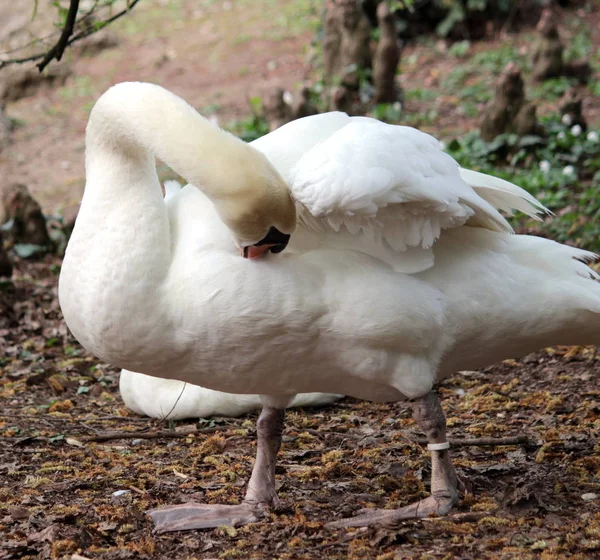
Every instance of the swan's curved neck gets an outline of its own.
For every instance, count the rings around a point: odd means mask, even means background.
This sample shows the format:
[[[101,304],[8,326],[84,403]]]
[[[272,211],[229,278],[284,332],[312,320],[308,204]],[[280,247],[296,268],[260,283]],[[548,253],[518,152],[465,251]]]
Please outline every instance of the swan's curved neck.
[[[236,187],[236,167],[232,162],[247,160],[251,149],[248,145],[214,125],[204,118],[182,99],[159,86],[145,83],[122,83],[111,88],[98,100],[90,116],[86,136],[86,159],[87,189],[94,189],[96,176],[100,177],[103,184],[102,188],[106,189],[107,173],[115,179],[120,176],[119,187],[125,189],[136,174],[145,179],[155,174],[152,156],[158,157],[189,182],[199,187],[212,199],[231,195]],[[107,168],[108,159],[112,165]]]
[[[140,359],[153,351],[152,345],[147,343],[167,320],[163,315],[169,311],[160,306],[161,291],[165,288],[171,265],[172,253],[169,221],[156,170],[155,155],[214,200],[224,196],[235,196],[236,179],[244,172],[243,165],[252,165],[253,149],[238,139],[224,132],[202,117],[182,99],[155,85],[139,83],[124,83],[113,87],[99,99],[91,113],[86,134],[86,186],[78,217],[64,259],[59,287],[62,308],[69,327],[83,345],[105,359]],[[128,340],[123,340],[119,325],[127,324]]]

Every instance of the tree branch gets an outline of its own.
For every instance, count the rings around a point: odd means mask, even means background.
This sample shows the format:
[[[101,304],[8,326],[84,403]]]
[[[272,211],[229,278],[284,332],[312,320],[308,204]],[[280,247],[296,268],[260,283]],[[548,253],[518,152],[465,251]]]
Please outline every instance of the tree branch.
[[[191,435],[213,433],[223,430],[223,427],[215,427],[197,428],[193,428],[176,431],[168,430],[146,431],[138,431],[124,432],[118,431],[106,432],[91,436],[87,436],[79,438],[85,443],[92,442],[100,442],[118,439],[149,439],[172,438],[185,438]]]
[[[88,11],[80,20],[75,19],[71,24],[69,23],[73,12],[75,18],[78,10],[79,0],[71,0],[66,24],[57,42],[49,51],[35,54],[27,57],[3,60],[0,60],[0,70],[6,66],[13,64],[21,64],[42,59],[42,61],[37,65],[41,72],[53,59],[60,60],[66,48],[74,43],[91,35],[107,26],[128,13],[138,4],[140,0],[133,0],[127,3],[127,7],[99,24],[96,28],[89,28],[81,31],[73,35],[74,25],[90,17],[92,10]]]
[[[48,51],[42,60],[37,66],[41,73],[54,57],[58,62],[63,57],[64,51],[68,44],[69,39],[73,33],[74,27],[79,6],[79,0],[70,0],[70,3],[65,25],[57,43]]]
[[[483,438],[461,439],[455,439],[449,438],[448,441],[452,447],[485,446],[504,446],[523,445],[533,447],[540,447],[542,444],[533,441],[525,436],[511,436],[507,437],[491,437]],[[412,441],[421,445],[427,445],[428,441],[424,438],[418,438]]]

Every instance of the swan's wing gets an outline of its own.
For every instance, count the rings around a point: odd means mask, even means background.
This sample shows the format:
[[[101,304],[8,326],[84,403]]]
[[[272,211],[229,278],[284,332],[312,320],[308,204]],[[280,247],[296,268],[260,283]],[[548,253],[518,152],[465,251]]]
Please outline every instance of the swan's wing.
[[[310,229],[321,231],[345,229],[352,234],[365,236],[376,242],[384,242],[394,251],[404,251],[409,247],[431,248],[443,229],[454,228],[467,223],[498,231],[513,231],[494,204],[501,199],[503,209],[517,208],[532,213],[539,212],[541,205],[534,205],[535,199],[514,185],[507,191],[492,178],[482,185],[480,193],[467,182],[475,178],[481,183],[481,174],[462,176],[463,172],[454,159],[440,149],[439,142],[431,136],[409,127],[387,125],[373,119],[353,117],[350,122],[303,155],[290,172],[289,181],[293,195],[302,207],[299,218],[301,223]]]
[[[353,120],[347,114],[340,112],[330,112],[297,119],[290,122],[251,143],[252,147],[262,152],[276,168],[285,180],[289,182],[290,178],[290,172],[303,156],[321,142],[325,140]]]

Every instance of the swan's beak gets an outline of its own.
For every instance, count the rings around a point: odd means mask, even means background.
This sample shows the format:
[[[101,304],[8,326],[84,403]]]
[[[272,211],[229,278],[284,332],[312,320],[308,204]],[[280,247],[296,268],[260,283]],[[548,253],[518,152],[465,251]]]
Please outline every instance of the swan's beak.
[[[259,246],[248,246],[243,248],[241,252],[242,256],[247,259],[255,259],[265,255],[272,247],[275,247],[275,245],[261,245]]]
[[[250,259],[254,259],[266,255],[267,252],[278,253],[282,252],[286,247],[290,238],[290,234],[284,234],[274,227],[271,227],[265,237],[260,241],[254,245],[243,247],[240,254],[245,258]]]

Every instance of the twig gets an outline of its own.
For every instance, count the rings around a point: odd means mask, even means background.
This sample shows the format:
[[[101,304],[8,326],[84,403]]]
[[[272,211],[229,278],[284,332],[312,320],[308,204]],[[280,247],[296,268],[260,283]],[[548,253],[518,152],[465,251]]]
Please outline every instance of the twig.
[[[79,0],[71,0],[70,3],[65,25],[57,43],[48,51],[42,60],[37,66],[41,73],[52,59],[56,58],[57,61],[60,61],[68,44],[69,40],[73,33],[74,27],[79,6]]]
[[[485,438],[461,439],[449,439],[448,441],[452,447],[485,446],[503,446],[524,445],[534,447],[541,447],[541,443],[534,442],[525,436],[511,436],[507,437],[495,438],[491,437]],[[423,438],[419,438],[411,441],[421,445],[426,445],[430,442]]]
[[[38,53],[27,57],[3,60],[0,60],[0,69],[11,64],[19,64],[36,61],[40,59],[44,59],[38,66],[40,73],[58,52],[59,48],[62,49],[57,59],[59,60],[67,46],[87,37],[102,29],[130,12],[140,0],[133,0],[127,4],[126,8],[106,20],[100,22],[102,25],[98,27],[93,27],[83,30],[72,36],[74,23],[68,35],[64,32],[68,31],[66,25],[57,43],[47,52]],[[83,21],[91,15],[88,11],[79,21]],[[79,0],[72,0],[67,20],[71,14],[71,7],[75,1],[79,4]],[[64,36],[66,36],[66,43],[59,47]],[[1,56],[7,53],[0,53]]]
[[[98,416],[94,418],[86,419],[86,422],[90,423],[97,422],[120,421],[130,422],[135,423],[148,423],[148,418],[123,416],[115,415],[106,415],[102,416]]]
[[[187,382],[184,382],[184,384],[180,393],[177,398],[172,407],[168,413],[162,420],[164,422],[167,420],[176,407],[182,396],[185,389],[187,385]]]
[[[208,427],[204,428],[195,428],[179,431],[164,430],[150,431],[144,431],[122,432],[117,431],[101,433],[93,436],[87,436],[80,439],[84,442],[100,442],[118,439],[149,439],[172,438],[185,438],[191,435],[210,433],[214,433],[218,431],[222,431],[223,427]]]
[[[10,450],[0,449],[1,452],[9,452],[12,454],[16,453],[25,454],[48,453],[55,451],[57,449],[47,448],[26,449],[16,448],[11,448]]]

